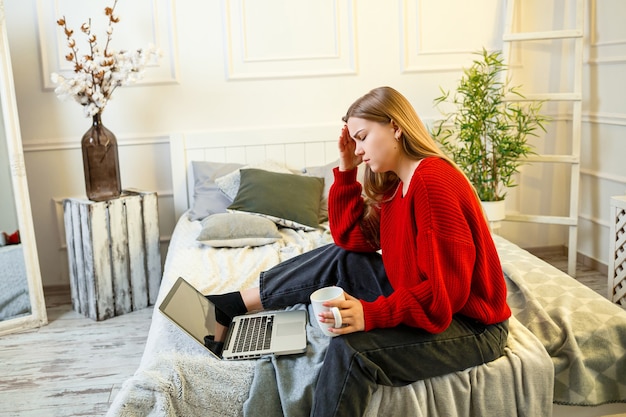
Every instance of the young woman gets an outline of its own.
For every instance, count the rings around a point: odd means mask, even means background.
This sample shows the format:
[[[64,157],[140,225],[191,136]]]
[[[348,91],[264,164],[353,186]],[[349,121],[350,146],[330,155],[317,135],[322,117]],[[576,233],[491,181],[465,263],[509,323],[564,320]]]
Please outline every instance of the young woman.
[[[340,336],[331,339],[319,379],[315,389],[312,416],[362,416],[377,384],[396,386],[461,370],[491,361],[501,356],[507,339],[510,310],[506,302],[506,287],[499,259],[478,199],[466,177],[451,160],[441,153],[407,99],[389,86],[370,91],[351,105],[343,119],[345,123],[338,142],[340,160],[329,196],[329,220],[335,244],[327,245],[280,264],[260,275],[260,288],[211,297],[226,325],[234,315],[253,310],[274,308],[308,302],[311,292],[324,286],[337,285],[344,289],[347,300],[327,303],[340,309],[343,327],[331,330]],[[357,182],[357,165],[365,163],[365,184]],[[333,323],[332,313],[324,313],[318,320]]]

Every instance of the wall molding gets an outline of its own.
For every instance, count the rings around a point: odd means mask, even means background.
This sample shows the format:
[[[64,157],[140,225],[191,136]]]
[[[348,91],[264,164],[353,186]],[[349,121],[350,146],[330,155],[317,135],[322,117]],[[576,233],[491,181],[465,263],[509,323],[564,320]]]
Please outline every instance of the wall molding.
[[[500,48],[502,31],[504,26],[504,2],[497,0],[485,0],[493,2],[493,8],[484,5],[480,6],[481,13],[475,13],[476,6],[467,2],[459,4],[460,9],[452,11],[446,8],[447,2],[432,2],[424,0],[400,0],[399,14],[400,30],[401,73],[457,72],[462,70],[464,65],[471,60],[473,53],[483,47],[493,51]],[[435,24],[437,33],[429,32],[429,23],[435,21],[441,21],[437,16],[447,16],[446,23],[458,28],[459,37],[450,39],[439,36],[440,24]],[[484,13],[488,9],[492,14]],[[430,19],[423,19],[427,14]],[[464,28],[457,25],[466,25]]]
[[[608,229],[610,226],[609,222],[600,218],[599,218],[581,213],[579,213],[578,218],[589,222],[600,226]]]
[[[41,152],[47,152],[63,150],[81,150],[81,139],[71,138],[66,139],[39,140],[23,142],[23,149],[24,153]],[[117,137],[118,143],[118,147],[137,146],[143,146],[169,144],[169,135],[162,134],[160,135],[136,135],[124,137]]]
[[[124,22],[146,21],[145,15],[149,17],[149,24],[145,24],[146,32],[140,33],[132,31],[128,24],[124,27],[125,37],[130,39],[128,45],[119,45],[115,38],[112,44],[115,49],[143,48],[150,43],[159,48],[162,54],[160,65],[154,64],[146,67],[144,77],[132,85],[137,86],[178,83],[178,72],[179,67],[175,50],[176,43],[174,39],[175,28],[174,17],[174,0],[134,0],[131,8],[125,10]],[[72,65],[64,58],[68,51],[66,39],[56,21],[62,16],[67,16],[70,28],[74,30],[79,52],[84,54],[87,44],[80,29],[81,24],[92,17],[96,36],[104,36],[104,29],[100,22],[104,22],[104,17],[101,8],[97,7],[97,13],[92,16],[83,16],[71,15],[74,10],[85,10],[82,6],[83,0],[37,0],[37,22],[39,37],[39,50],[43,89],[50,90],[56,88],[49,77],[53,71],[65,76],[71,76],[73,72]]]
[[[582,115],[582,123],[623,126],[626,126],[626,114],[622,113],[585,112]],[[557,113],[548,114],[552,122],[570,122],[573,120],[573,116],[571,112]],[[428,119],[422,119],[425,124],[429,127],[438,119],[436,118],[432,118]]]
[[[80,141],[73,137],[68,137],[64,138],[52,139],[31,140],[23,142],[23,150],[25,153],[34,152],[45,152],[52,151],[81,149]],[[142,134],[117,137],[119,147],[157,145],[169,143],[170,137],[169,133],[161,133],[157,134]],[[584,123],[622,126],[626,126],[626,114],[615,113],[584,112],[582,119]],[[441,117],[434,117],[422,117],[421,120],[429,130],[434,124]],[[555,120],[568,122],[572,119],[571,115],[561,114],[550,116]]]
[[[222,0],[223,17],[224,59],[227,80],[248,80],[346,75],[357,74],[355,19],[356,19],[355,0],[334,0],[330,2],[310,2],[307,7],[312,8],[306,13],[291,13],[288,17],[278,13],[272,15],[275,20],[274,24],[267,21],[267,14],[260,20],[261,13],[255,13],[254,8],[260,6],[256,3],[244,0]],[[312,39],[306,29],[312,25],[327,28],[322,36]],[[271,41],[284,36],[279,30],[286,27],[293,38],[292,42],[283,43]],[[283,3],[283,8],[275,8],[283,13],[290,13],[284,6],[291,3]],[[264,2],[263,7],[272,7]]]
[[[620,39],[616,40],[600,42],[591,41],[590,44],[591,47],[606,47],[619,46],[626,45],[626,39]]]
[[[623,184],[626,185],[626,176],[618,175],[611,174],[595,170],[582,168],[580,170],[581,175],[583,175],[608,181],[619,184]]]
[[[626,63],[626,55],[621,55],[623,56],[604,57],[600,58],[588,58],[587,60],[587,64],[590,65],[599,65],[618,64],[622,64]]]
[[[603,19],[609,19],[602,22],[598,21],[598,0],[590,0],[589,9],[589,56],[586,62],[590,65],[617,64],[622,64],[626,63],[626,55],[624,55],[624,47],[626,44],[626,38],[622,37],[624,33],[617,33],[618,37],[611,39],[600,40],[598,34],[601,30],[597,27],[602,23],[602,26],[614,28],[622,26],[623,19],[620,13],[607,13],[603,14]],[[611,10],[612,6],[609,1],[604,1],[604,7]],[[613,0],[617,2],[622,2],[622,0]]]
[[[583,122],[595,124],[602,124],[622,126],[626,126],[626,114],[622,113],[613,113],[591,112],[585,112],[583,115]]]
[[[626,44],[626,39],[614,39],[610,40],[598,41],[597,36],[597,31],[596,27],[598,22],[597,15],[598,17],[598,8],[597,6],[598,0],[590,0],[590,7],[589,14],[590,20],[589,37],[590,47],[604,47],[609,46],[622,45]],[[618,14],[614,16],[618,18],[618,23],[623,21],[622,17]],[[623,0],[614,0],[620,2]],[[610,2],[605,1],[606,4]]]

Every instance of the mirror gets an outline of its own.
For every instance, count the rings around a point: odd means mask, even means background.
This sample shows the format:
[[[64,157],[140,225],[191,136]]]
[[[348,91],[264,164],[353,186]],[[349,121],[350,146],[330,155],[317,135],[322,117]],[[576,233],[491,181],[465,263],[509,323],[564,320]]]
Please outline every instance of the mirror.
[[[21,140],[11,65],[5,23],[4,2],[0,0],[0,186],[2,191],[0,201],[0,335],[41,326],[47,324],[47,319],[34,233]]]

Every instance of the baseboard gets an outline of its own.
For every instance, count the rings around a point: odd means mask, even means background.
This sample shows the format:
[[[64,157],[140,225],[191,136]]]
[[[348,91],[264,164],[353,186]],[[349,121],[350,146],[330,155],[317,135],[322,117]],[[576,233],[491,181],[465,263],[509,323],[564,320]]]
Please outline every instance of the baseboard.
[[[577,252],[577,263],[594,270],[604,275],[608,275],[608,265],[601,262],[596,259],[590,257],[579,252]],[[549,246],[526,248],[524,249],[535,255],[541,254],[542,255],[559,255],[568,256],[568,247],[565,245],[556,246]]]
[[[522,248],[525,250],[537,256],[556,255],[562,256],[567,254],[567,246],[540,246],[538,247],[528,247]]]
[[[608,265],[601,262],[595,259],[585,255],[578,252],[577,257],[584,266],[588,267],[597,271],[605,275],[608,275]]]
[[[44,294],[44,298],[46,303],[46,307],[48,308],[66,304],[71,303],[71,289],[69,284],[65,285],[54,285],[44,286],[43,290]]]
[[[71,292],[70,285],[68,284],[66,285],[52,285],[44,286],[43,290],[45,294],[54,295],[69,295]]]

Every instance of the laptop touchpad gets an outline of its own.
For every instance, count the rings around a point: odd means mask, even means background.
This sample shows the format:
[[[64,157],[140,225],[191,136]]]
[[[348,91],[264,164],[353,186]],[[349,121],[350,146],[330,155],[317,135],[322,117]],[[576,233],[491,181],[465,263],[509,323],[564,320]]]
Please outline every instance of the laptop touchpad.
[[[303,333],[304,331],[304,327],[302,323],[296,322],[288,322],[286,323],[280,323],[277,327],[276,332],[276,336],[280,337],[285,336],[291,336]]]

